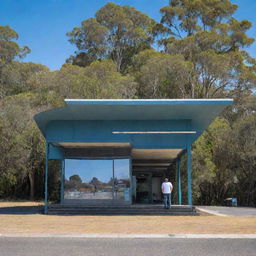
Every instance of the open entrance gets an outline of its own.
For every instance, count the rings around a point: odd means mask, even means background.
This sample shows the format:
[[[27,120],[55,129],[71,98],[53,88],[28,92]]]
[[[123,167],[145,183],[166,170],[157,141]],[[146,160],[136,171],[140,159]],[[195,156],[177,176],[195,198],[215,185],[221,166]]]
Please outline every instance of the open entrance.
[[[175,162],[177,155],[181,153],[183,149],[140,149],[132,148],[130,144],[112,143],[58,143],[57,145],[62,147],[65,158],[62,162],[61,199],[61,204],[107,205],[156,204],[162,203],[161,185],[165,177],[169,178],[174,183],[176,166]]]
[[[181,149],[132,149],[132,183],[133,191],[132,195],[133,203],[150,204],[158,204],[162,202],[161,185],[165,177],[169,178],[172,182],[173,170],[173,161],[181,151]]]
[[[161,203],[162,201],[161,184],[165,175],[160,171],[161,172],[147,171],[136,171],[134,172],[133,173],[133,188],[134,186],[133,193],[133,202],[136,203],[140,203],[144,204],[151,203],[155,204],[156,203]]]

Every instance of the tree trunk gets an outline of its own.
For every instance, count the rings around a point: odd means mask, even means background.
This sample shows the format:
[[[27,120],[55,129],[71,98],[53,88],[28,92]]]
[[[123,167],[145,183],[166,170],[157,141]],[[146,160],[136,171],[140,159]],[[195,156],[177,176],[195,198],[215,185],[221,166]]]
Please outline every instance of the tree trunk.
[[[31,171],[33,172],[30,172],[28,176],[29,176],[30,188],[30,195],[29,197],[32,202],[34,199],[34,185],[35,181],[34,183],[35,175],[34,170]]]

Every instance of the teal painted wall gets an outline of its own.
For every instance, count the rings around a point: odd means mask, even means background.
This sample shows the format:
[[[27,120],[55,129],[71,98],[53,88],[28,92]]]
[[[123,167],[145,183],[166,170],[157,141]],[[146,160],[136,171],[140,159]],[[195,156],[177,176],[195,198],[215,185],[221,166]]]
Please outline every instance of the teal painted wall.
[[[64,159],[64,153],[61,147],[58,147],[51,144],[49,144],[49,159]]]
[[[193,141],[195,134],[142,134],[138,135],[132,134],[113,134],[112,131],[182,131],[191,130],[191,120],[149,120],[145,121],[141,120],[127,121],[129,120],[119,121],[97,121],[93,120],[87,121],[81,121],[67,120],[65,121],[52,121],[47,126],[46,132],[47,136],[46,137],[47,141],[51,143],[66,142],[88,142],[92,143],[103,142],[130,143],[133,148],[149,149],[153,149],[178,148],[176,149],[185,148]],[[51,146],[49,157],[52,159],[61,159],[63,156],[63,152],[57,147]]]

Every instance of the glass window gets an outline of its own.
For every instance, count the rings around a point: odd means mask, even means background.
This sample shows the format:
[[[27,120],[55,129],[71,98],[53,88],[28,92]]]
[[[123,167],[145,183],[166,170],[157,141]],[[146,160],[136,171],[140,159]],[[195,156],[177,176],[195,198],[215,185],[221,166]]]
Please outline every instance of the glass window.
[[[129,201],[130,199],[130,172],[129,159],[115,159],[114,162],[114,198],[118,200],[122,200]]]
[[[112,199],[130,201],[130,166],[129,159],[102,160],[87,160],[69,159],[65,159],[65,174],[64,195],[64,199]]]
[[[66,159],[65,162],[65,187],[64,198],[67,199],[112,199],[113,197],[112,185],[113,181],[113,177],[112,160],[80,160]]]

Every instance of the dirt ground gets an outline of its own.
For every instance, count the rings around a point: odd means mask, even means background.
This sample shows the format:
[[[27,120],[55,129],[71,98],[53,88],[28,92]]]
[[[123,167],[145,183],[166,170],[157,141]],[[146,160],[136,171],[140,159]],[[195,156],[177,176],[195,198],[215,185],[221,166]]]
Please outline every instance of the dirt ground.
[[[16,202],[0,200],[0,207],[9,207],[24,206],[42,206],[43,204],[43,202],[39,201],[32,202],[28,201],[20,201]]]
[[[58,216],[38,214],[17,215],[15,214],[0,214],[0,234],[24,233],[31,234],[41,234],[45,233],[58,234],[79,234],[94,233],[111,234],[115,233],[122,234],[183,234],[187,233],[192,234],[256,234],[256,217],[232,217],[210,216],[194,216],[190,217],[178,216]],[[20,202],[16,203],[10,202],[0,202],[0,207],[22,206],[33,206],[40,205],[40,202]]]

